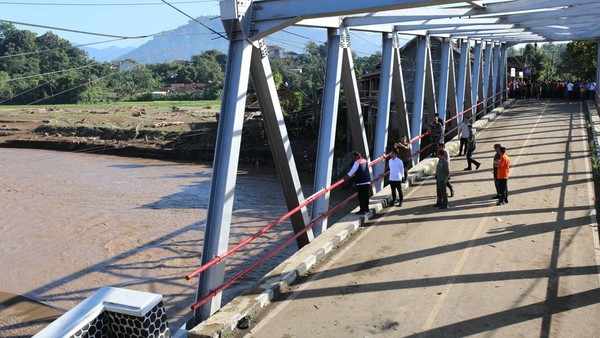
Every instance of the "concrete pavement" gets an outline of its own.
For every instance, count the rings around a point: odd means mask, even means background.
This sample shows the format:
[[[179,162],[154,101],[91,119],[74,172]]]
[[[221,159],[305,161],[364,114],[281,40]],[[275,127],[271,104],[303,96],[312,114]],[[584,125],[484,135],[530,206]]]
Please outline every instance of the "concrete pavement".
[[[478,171],[462,171],[467,166],[464,157],[453,157],[451,161],[452,180],[456,193],[446,210],[435,209],[435,182],[430,176],[421,176],[435,165],[435,159],[423,161],[413,172],[413,185],[405,191],[404,207],[385,207],[389,192],[386,188],[372,200],[373,212],[368,219],[349,215],[264,278],[261,286],[236,299],[211,318],[189,332],[190,337],[216,337],[232,333],[240,337],[441,337],[481,336],[512,337],[595,337],[600,330],[600,280],[598,270],[598,230],[595,218],[594,196],[583,106],[579,103],[532,101],[519,101],[507,111],[490,114],[476,123],[478,146],[473,157],[483,163]],[[496,207],[491,169],[494,143],[503,143],[511,159],[512,174],[509,182],[509,204]],[[233,331],[237,322],[247,316],[253,317],[250,329]],[[447,147],[456,155],[458,144],[451,144]]]

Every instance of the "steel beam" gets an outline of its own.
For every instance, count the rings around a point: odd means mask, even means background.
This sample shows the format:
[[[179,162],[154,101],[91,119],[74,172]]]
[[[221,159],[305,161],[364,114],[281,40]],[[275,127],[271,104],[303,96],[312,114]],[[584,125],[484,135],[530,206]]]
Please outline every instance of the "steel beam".
[[[350,38],[348,29],[341,29],[341,44],[343,57],[342,62],[342,68],[341,77],[347,104],[347,115],[354,149],[363,154],[365,159],[370,160],[369,149],[360,99],[356,77],[352,52],[350,48]]]
[[[251,67],[252,82],[258,98],[267,135],[277,171],[282,187],[288,210],[296,208],[305,201],[292,150],[280,103],[269,60],[267,47],[263,40],[259,40],[257,44],[253,49]],[[290,217],[295,234],[302,231],[310,221],[307,208],[305,207]],[[312,230],[310,229],[296,240],[299,248],[309,243],[313,238]]]
[[[461,40],[460,46],[461,50],[459,62],[459,67],[457,79],[457,114],[459,114],[465,110],[465,95],[466,91],[467,71],[467,65],[470,60],[469,54],[470,54],[470,40]],[[461,124],[463,120],[463,115],[461,114],[457,119],[457,123]]]
[[[398,126],[400,136],[407,136],[408,141],[413,138],[409,127],[408,112],[406,104],[406,94],[404,84],[403,73],[400,50],[400,44],[398,34],[394,34],[394,56],[393,75],[392,79],[393,83],[392,87],[394,95],[395,104],[395,108],[397,116]]]
[[[504,101],[507,96],[506,92],[507,84],[506,54],[508,46],[504,43],[500,45],[500,54],[499,77],[499,86],[500,86],[499,90],[504,92],[501,96],[501,103],[504,102]]]
[[[436,98],[436,93],[434,81],[433,68],[432,56],[431,51],[431,41],[428,35],[428,41],[426,54],[426,58],[425,91],[424,99],[427,109],[428,118],[428,122],[433,121],[434,115],[439,112],[437,111]],[[443,129],[442,134],[443,136],[444,131]]]
[[[499,98],[497,94],[499,93],[500,83],[499,71],[500,61],[500,45],[494,43],[493,47],[493,55],[492,78],[492,108],[495,108]]]
[[[328,29],[328,50],[324,84],[322,107],[318,140],[317,155],[315,171],[314,188],[314,192],[330,186],[333,168],[336,128],[338,113],[340,86],[342,62],[342,55],[340,34],[338,29]],[[330,194],[328,193],[319,198],[313,203],[312,218],[315,219],[327,211],[329,207],[329,200]],[[312,229],[316,237],[327,229],[327,218]]]
[[[205,264],[227,250],[228,246],[235,187],[236,183],[244,114],[249,76],[252,47],[241,35],[241,31],[235,30],[229,33],[230,39],[220,116],[217,134],[209,199],[201,263]],[[224,276],[225,262],[220,262],[200,275],[196,299],[200,300],[224,282]],[[197,323],[209,317],[221,307],[221,295],[220,293],[195,311],[194,318]]]
[[[393,68],[393,56],[394,52],[393,43],[393,35],[385,32],[382,36],[382,59],[380,75],[378,105],[374,146],[374,156],[378,157],[384,154],[386,150],[386,145],[388,137],[388,129],[390,117]],[[373,174],[375,178],[383,174],[385,169],[385,163],[382,161],[373,166]],[[375,192],[382,190],[384,181],[381,180],[375,184]]]
[[[481,72],[482,68],[482,43],[477,41],[475,43],[475,49],[473,67],[472,71],[471,92],[471,99],[472,113],[475,117],[477,113],[477,108],[476,106],[480,92],[479,92]],[[476,119],[472,121],[474,123]]]
[[[448,91],[449,73],[451,48],[451,39],[445,37],[442,41],[441,65],[441,69],[439,81],[439,88],[437,92],[437,110],[441,120],[445,122],[447,118],[446,114],[448,101]]]
[[[455,67],[453,42],[450,38],[449,64],[448,87],[448,107],[447,109],[448,113],[446,119],[452,118],[456,116],[458,111],[457,108],[457,99],[456,81]],[[458,134],[458,130],[455,128],[458,126],[457,119],[453,119],[450,123],[449,128],[453,130],[450,134],[451,139]]]
[[[427,1],[411,0],[371,0],[368,2],[361,0],[331,0],[327,1],[317,0],[253,0],[251,8],[251,14],[246,16],[246,23],[247,37],[253,40],[257,40],[289,26],[296,24],[306,19],[346,16],[356,14],[402,9],[425,6],[430,6],[457,3],[462,1],[450,0],[431,0]],[[271,25],[268,21],[272,21]]]
[[[491,78],[491,72],[492,50],[492,43],[485,43],[485,51],[483,69],[483,77],[482,75],[483,83],[483,91],[482,89],[484,115],[488,113],[489,100],[489,94]]]
[[[426,67],[427,51],[429,42],[429,38],[426,36],[417,36],[417,58],[414,87],[414,95],[412,111],[411,128],[411,134],[415,137],[422,134],[423,113],[423,109],[425,86]],[[414,152],[420,151],[421,147],[421,141],[420,139],[413,142],[412,147]],[[419,156],[415,156],[413,159],[413,164],[416,165],[420,160]]]

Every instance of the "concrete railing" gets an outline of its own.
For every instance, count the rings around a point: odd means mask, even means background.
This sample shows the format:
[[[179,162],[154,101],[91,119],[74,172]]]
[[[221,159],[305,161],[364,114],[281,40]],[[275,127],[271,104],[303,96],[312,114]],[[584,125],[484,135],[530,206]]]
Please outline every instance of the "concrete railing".
[[[171,337],[161,295],[144,292],[108,287],[102,288],[53,322],[44,329],[34,336],[34,338],[85,337],[93,338],[116,337],[144,338],[149,337],[166,338]]]

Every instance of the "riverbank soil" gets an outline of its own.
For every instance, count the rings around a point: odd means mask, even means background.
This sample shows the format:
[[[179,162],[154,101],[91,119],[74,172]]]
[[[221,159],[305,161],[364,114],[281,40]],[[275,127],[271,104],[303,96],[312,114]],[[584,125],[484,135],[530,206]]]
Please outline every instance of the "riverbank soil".
[[[108,105],[88,108],[36,107],[0,108],[0,147],[50,149],[100,153],[131,156],[211,161],[217,127],[218,112],[210,106],[202,107],[190,107],[112,106]]]

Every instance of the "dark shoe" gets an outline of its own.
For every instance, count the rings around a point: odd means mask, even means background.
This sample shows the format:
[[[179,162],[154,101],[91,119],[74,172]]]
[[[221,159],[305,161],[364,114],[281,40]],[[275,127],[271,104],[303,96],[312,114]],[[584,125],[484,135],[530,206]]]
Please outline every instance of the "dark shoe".
[[[501,205],[504,205],[504,201],[499,201],[495,204],[499,206]]]
[[[466,168],[464,168],[463,171],[470,171],[473,169],[469,167]]]
[[[397,205],[397,206],[402,207],[403,206],[403,202],[399,202]]]
[[[456,156],[462,156],[462,153],[460,153]]]
[[[474,170],[478,170],[481,165],[481,163],[477,163],[479,164],[476,164],[476,169]]]
[[[449,196],[450,198],[453,197],[454,197],[454,192],[452,189]]]
[[[505,198],[504,203],[508,204],[508,200],[506,199]]]

